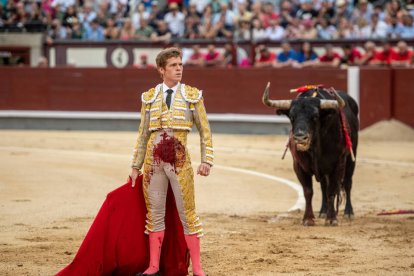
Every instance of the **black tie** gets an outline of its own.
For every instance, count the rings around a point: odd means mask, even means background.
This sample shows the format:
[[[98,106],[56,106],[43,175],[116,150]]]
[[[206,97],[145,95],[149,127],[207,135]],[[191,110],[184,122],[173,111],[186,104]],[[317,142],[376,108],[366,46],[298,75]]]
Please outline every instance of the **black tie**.
[[[167,91],[166,89],[167,94],[168,94],[166,98],[166,102],[168,109],[170,109],[171,101],[171,99],[173,91],[172,89],[168,89]]]

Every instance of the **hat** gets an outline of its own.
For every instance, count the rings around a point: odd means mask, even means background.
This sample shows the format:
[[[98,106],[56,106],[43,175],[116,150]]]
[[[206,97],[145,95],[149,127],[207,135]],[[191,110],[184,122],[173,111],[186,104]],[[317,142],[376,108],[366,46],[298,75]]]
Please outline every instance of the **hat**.
[[[337,0],[336,2],[336,6],[342,6],[346,4],[346,0]]]
[[[173,3],[169,4],[169,9],[173,10],[174,9],[178,9],[178,4],[176,3]]]

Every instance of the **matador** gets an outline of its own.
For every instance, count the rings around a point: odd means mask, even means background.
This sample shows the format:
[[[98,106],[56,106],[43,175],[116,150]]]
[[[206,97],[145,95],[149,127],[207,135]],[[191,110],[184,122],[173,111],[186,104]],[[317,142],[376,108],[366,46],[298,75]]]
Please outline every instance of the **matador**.
[[[202,224],[196,213],[194,195],[194,175],[187,147],[187,135],[195,123],[200,135],[201,153],[201,163],[196,172],[203,176],[208,176],[213,165],[213,150],[211,133],[202,96],[202,91],[181,82],[183,72],[182,53],[179,48],[167,48],[159,53],[156,59],[157,68],[163,80],[162,83],[142,94],[141,120],[133,156],[131,179],[133,186],[138,175],[143,173],[143,188],[145,200],[147,207],[146,233],[149,234],[150,264],[146,271],[137,275],[159,275],[159,264],[161,248],[164,236],[166,199],[169,184],[171,185],[180,219],[184,230],[185,238],[190,255],[194,275],[204,276],[200,260],[200,238],[203,234]]]

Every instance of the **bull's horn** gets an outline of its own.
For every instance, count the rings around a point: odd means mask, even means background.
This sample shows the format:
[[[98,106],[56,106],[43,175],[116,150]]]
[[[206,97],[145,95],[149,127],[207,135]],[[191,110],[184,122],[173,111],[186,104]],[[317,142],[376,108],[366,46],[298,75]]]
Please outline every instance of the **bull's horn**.
[[[265,106],[272,107],[279,109],[289,109],[291,105],[291,100],[270,100],[269,97],[269,91],[270,83],[269,81],[265,89],[262,100]]]
[[[338,102],[339,106],[339,108],[344,108],[346,104],[344,100],[342,98],[333,87],[331,91],[333,92],[335,98]]]
[[[320,108],[323,109],[337,109],[339,106],[339,102],[336,100],[320,100]]]

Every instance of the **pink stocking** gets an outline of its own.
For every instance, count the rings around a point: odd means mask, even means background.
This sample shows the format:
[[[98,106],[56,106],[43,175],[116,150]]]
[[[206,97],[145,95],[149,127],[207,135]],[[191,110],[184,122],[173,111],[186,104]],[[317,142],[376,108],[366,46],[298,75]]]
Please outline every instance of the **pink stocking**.
[[[143,273],[148,274],[152,274],[158,272],[159,270],[160,257],[162,244],[164,236],[165,231],[162,231],[158,232],[150,232],[149,235],[150,258],[150,262],[149,266],[145,272]]]
[[[190,253],[190,258],[191,258],[193,274],[199,276],[205,276],[205,275],[201,267],[200,256],[200,241],[196,234],[192,235],[185,235],[185,239]]]

